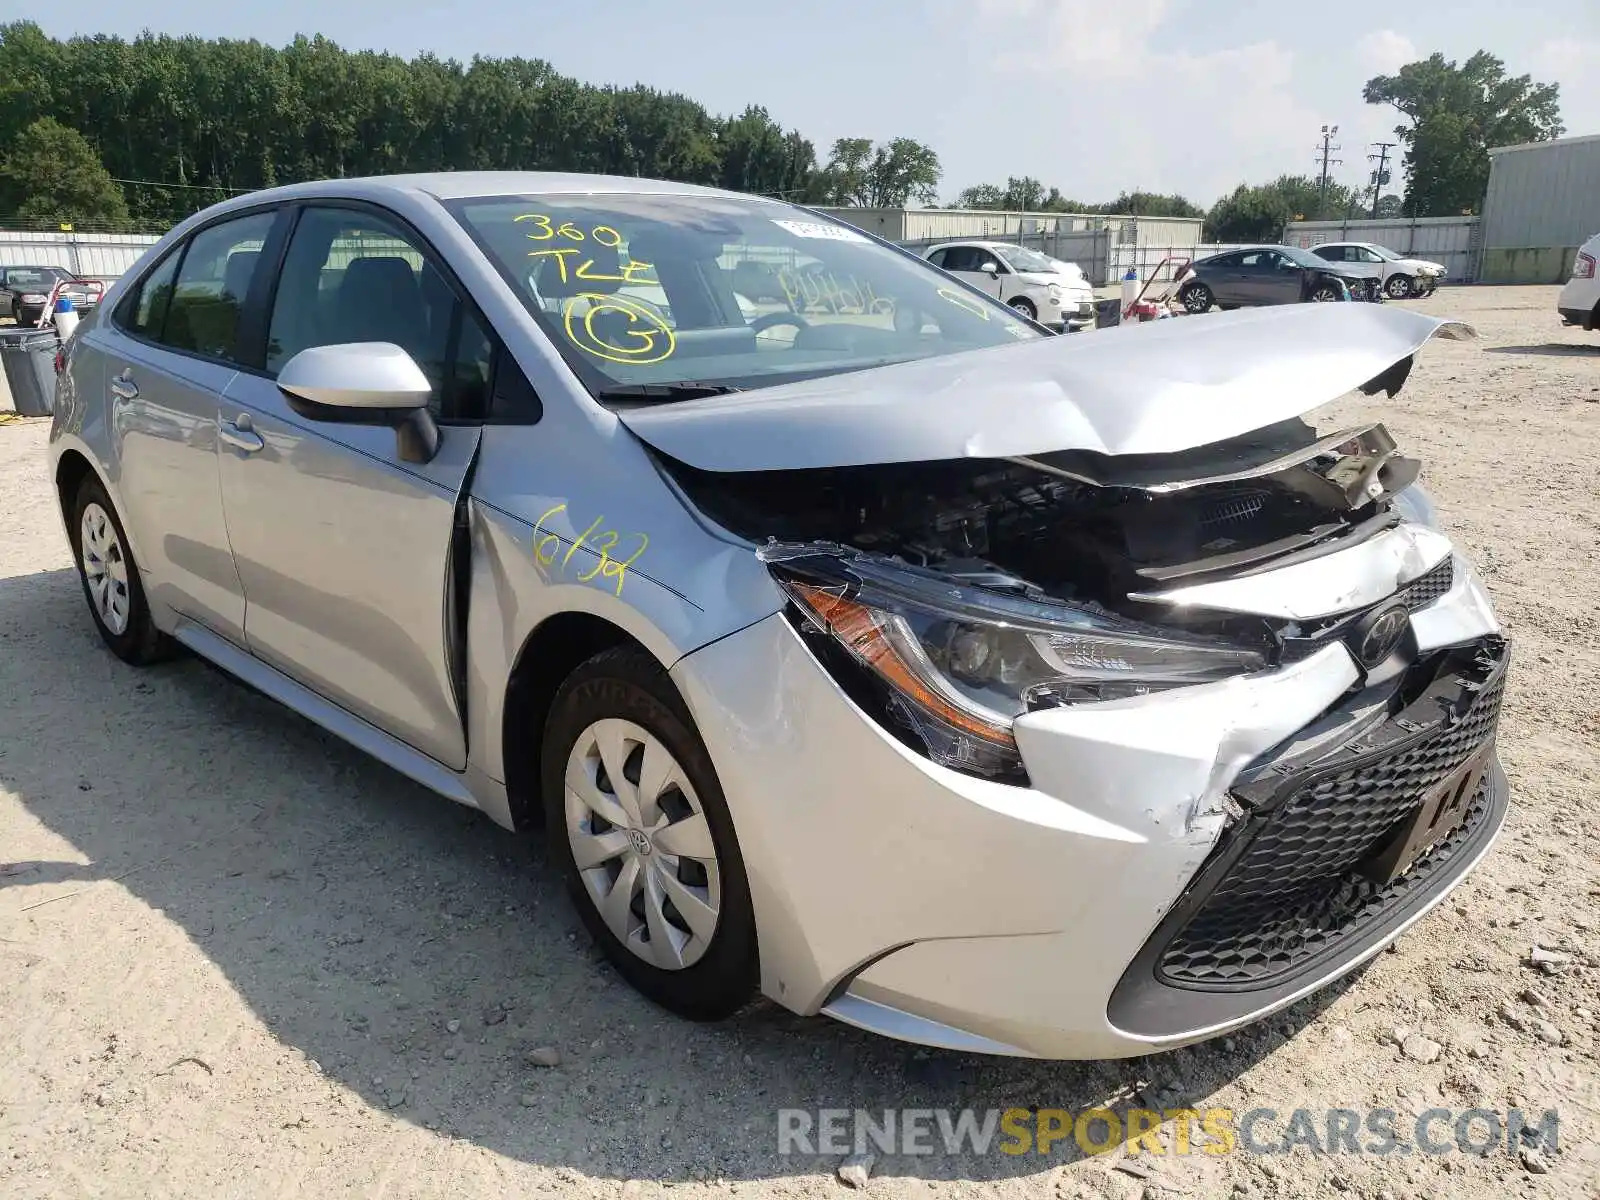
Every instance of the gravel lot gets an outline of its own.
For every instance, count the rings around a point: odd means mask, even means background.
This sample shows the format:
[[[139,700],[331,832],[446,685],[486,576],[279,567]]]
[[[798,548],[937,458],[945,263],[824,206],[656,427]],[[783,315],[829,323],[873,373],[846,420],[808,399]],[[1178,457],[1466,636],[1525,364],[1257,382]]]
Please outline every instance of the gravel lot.
[[[1424,468],[1448,529],[1476,558],[1518,643],[1500,744],[1515,796],[1509,829],[1486,863],[1443,907],[1361,975],[1263,1027],[1171,1055],[1119,1064],[1041,1064],[928,1053],[762,1006],[724,1026],[690,1026],[652,1009],[599,963],[537,854],[472,813],[439,800],[193,660],[138,673],[113,660],[93,633],[46,485],[44,421],[0,425],[0,1144],[0,1196],[402,1196],[842,1194],[837,1157],[779,1157],[775,1121],[779,1107],[1087,1107],[1103,1104],[1343,1108],[1560,1110],[1560,1151],[1542,1154],[1336,1156],[1194,1155],[1135,1165],[1058,1146],[1053,1156],[887,1157],[872,1168],[871,1195],[1546,1197],[1599,1196],[1600,728],[1600,337],[1560,328],[1551,288],[1457,288],[1418,304],[1475,323],[1482,341],[1431,345],[1398,399],[1341,401],[1339,416],[1380,416]],[[1542,969],[1527,962],[1535,944],[1562,959]],[[537,1066],[539,1048],[558,1051],[559,1066]]]

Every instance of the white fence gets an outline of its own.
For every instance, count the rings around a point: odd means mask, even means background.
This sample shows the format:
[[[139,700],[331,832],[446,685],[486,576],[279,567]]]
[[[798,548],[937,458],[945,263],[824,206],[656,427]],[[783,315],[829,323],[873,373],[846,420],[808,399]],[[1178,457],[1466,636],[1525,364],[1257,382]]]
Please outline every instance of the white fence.
[[[1285,232],[1285,243],[1306,248],[1329,242],[1346,241],[1368,242],[1383,246],[1405,257],[1415,257],[1443,263],[1450,282],[1473,282],[1478,276],[1481,239],[1479,218],[1472,216],[1335,221],[1307,221],[1290,223]]]
[[[148,247],[160,240],[159,235],[59,232],[0,231],[0,266],[56,266],[64,268],[81,277],[111,280],[118,278],[132,266]]]

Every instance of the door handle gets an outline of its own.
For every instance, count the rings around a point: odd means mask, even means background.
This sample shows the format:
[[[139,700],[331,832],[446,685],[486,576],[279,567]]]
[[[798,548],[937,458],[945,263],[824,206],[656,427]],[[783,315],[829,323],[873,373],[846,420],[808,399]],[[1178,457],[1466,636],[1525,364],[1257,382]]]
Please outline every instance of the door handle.
[[[138,398],[139,390],[131,375],[131,368],[124,368],[122,373],[112,378],[110,388],[114,395],[125,400],[130,400]]]
[[[219,438],[225,444],[247,454],[256,452],[264,448],[264,441],[251,427],[251,422],[248,414],[241,413],[237,420],[232,422],[223,419],[219,427]]]

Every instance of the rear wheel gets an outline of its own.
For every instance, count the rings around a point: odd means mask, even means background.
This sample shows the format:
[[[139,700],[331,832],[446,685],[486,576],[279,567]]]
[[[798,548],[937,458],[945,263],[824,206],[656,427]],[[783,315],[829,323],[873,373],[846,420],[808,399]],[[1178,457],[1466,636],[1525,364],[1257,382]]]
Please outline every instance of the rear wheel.
[[[653,658],[635,647],[608,650],[577,669],[559,689],[543,734],[541,766],[548,844],[584,923],[616,969],[641,993],[677,1014],[696,1020],[717,1020],[732,1014],[750,999],[758,982],[754,910],[733,826],[711,760],[676,689]]]
[[[1186,311],[1193,315],[1199,315],[1209,311],[1215,301],[1214,294],[1206,284],[1196,282],[1189,285],[1184,288],[1179,298]]]
[[[145,665],[168,657],[174,645],[154,624],[143,589],[139,571],[113,505],[97,477],[86,476],[76,495],[69,527],[84,593],[97,629],[109,648],[127,663]]]
[[[1037,319],[1037,310],[1032,302],[1026,298],[1018,297],[1009,302],[1010,306],[1021,315],[1031,320]]]
[[[1410,296],[1412,292],[1413,282],[1410,276],[1403,274],[1394,274],[1386,281],[1385,288],[1387,295],[1392,299],[1404,299]]]

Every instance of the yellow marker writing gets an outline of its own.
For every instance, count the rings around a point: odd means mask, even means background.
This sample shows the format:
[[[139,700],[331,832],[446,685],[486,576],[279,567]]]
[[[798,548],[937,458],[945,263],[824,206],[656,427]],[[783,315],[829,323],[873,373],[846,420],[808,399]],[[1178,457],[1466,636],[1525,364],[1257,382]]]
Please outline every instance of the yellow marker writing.
[[[619,294],[582,293],[567,300],[564,310],[564,328],[569,339],[581,350],[603,360],[626,365],[642,365],[661,361],[669,357],[676,348],[675,335],[663,318],[647,305]],[[596,319],[603,314],[619,314],[626,319],[620,328],[608,327],[597,328]]]

